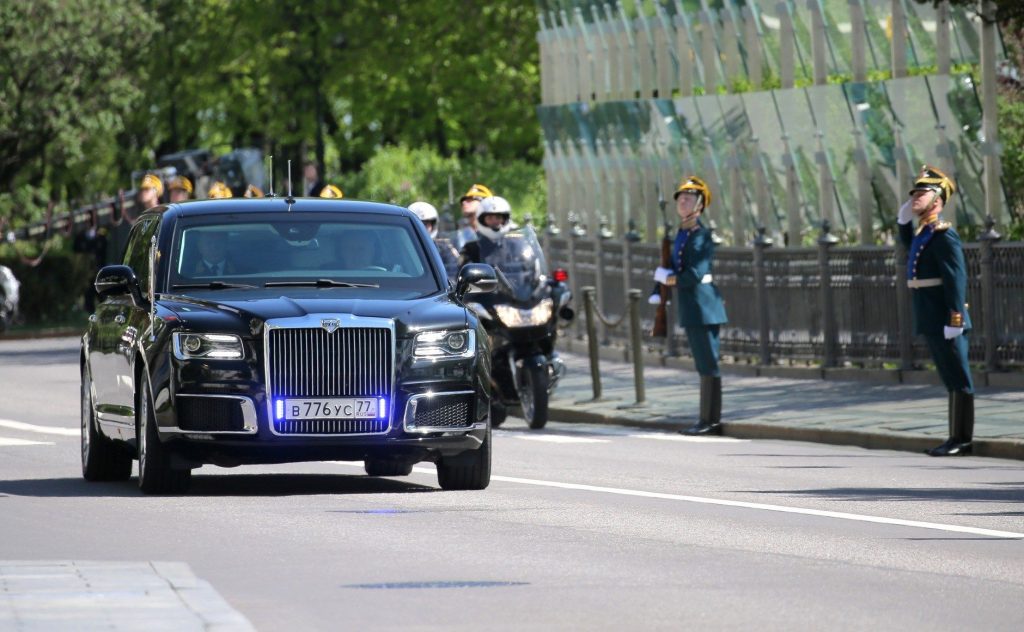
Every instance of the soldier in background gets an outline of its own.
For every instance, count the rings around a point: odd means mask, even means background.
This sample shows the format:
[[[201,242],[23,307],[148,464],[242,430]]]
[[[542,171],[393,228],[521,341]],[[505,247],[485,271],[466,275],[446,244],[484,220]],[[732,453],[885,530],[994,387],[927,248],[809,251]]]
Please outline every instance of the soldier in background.
[[[181,175],[176,175],[168,181],[169,202],[174,203],[182,202],[191,199],[194,190],[193,185],[189,178]]]
[[[674,195],[680,222],[672,251],[672,268],[657,267],[654,278],[657,282],[676,287],[679,324],[685,329],[696,367],[700,377],[700,405],[698,423],[679,432],[688,435],[720,434],[722,401],[721,382],[719,363],[719,329],[727,320],[724,303],[712,281],[712,268],[715,244],[710,230],[701,224],[700,217],[711,204],[712,196],[709,187],[697,176],[689,176],[682,181]]]
[[[158,175],[151,173],[147,173],[143,177],[140,183],[138,198],[139,206],[141,210],[145,210],[157,206],[164,191],[164,187],[163,183]]]
[[[223,199],[232,198],[233,194],[230,188],[222,181],[215,181],[210,188],[207,197],[210,199]]]
[[[260,188],[255,185],[250,183],[247,187],[243,195],[246,198],[261,198],[266,197],[264,193]]]
[[[342,190],[334,184],[326,184],[320,190],[318,196],[322,198],[342,199],[344,196]]]
[[[459,228],[456,235],[456,247],[461,251],[466,244],[477,239],[477,217],[482,199],[495,196],[487,186],[480,184],[473,184],[460,200],[462,216],[459,222]]]
[[[951,179],[938,169],[925,164],[910,193],[910,199],[901,206],[898,216],[899,236],[909,252],[906,271],[909,286],[912,291],[914,332],[925,338],[938,372],[948,392],[948,440],[941,445],[925,451],[932,456],[966,455],[971,453],[974,422],[974,387],[968,361],[968,344],[965,334],[972,329],[966,302],[967,269],[960,238],[951,224],[939,219],[944,206],[955,191],[955,186]],[[917,231],[912,228],[911,221],[915,216],[918,221]]]

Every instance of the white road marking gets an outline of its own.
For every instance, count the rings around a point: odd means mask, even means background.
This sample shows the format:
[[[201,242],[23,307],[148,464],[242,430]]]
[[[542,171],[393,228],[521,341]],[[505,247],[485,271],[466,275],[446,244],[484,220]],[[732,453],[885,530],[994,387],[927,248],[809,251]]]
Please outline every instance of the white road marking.
[[[52,442],[43,442],[27,440],[12,438],[0,437],[0,447],[13,446],[47,445],[56,445]]]
[[[512,434],[513,437],[524,440],[567,444],[568,443],[608,443],[609,439],[599,439],[587,437],[570,436],[550,434]]]
[[[0,427],[3,427],[15,430],[45,434],[52,434],[66,436],[80,436],[81,431],[79,427],[72,428],[49,426],[44,426],[4,419],[0,419]]]
[[[1019,533],[964,526],[840,512],[739,501],[616,488],[495,475],[491,474],[491,481],[496,481],[547,487],[648,498],[779,512],[872,523],[892,525],[1010,539],[1024,539],[1024,533]],[[433,467],[416,466],[412,470],[417,473],[435,475],[437,470]],[[362,467],[361,463],[331,461],[335,464]]]

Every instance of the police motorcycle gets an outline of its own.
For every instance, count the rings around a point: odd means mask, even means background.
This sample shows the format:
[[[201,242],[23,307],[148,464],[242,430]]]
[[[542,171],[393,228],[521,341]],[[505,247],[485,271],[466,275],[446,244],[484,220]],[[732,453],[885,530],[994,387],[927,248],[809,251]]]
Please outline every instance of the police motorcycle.
[[[550,271],[535,232],[530,226],[505,231],[498,239],[478,239],[480,260],[494,267],[498,281],[498,290],[491,294],[477,296],[467,306],[479,316],[490,338],[492,358],[492,381],[495,387],[491,407],[491,422],[496,428],[505,420],[508,406],[520,405],[525,419],[531,429],[541,429],[547,424],[549,398],[565,371],[564,364],[554,350],[559,319],[571,320],[575,314],[570,306],[571,292],[565,281],[569,278],[563,270]]]

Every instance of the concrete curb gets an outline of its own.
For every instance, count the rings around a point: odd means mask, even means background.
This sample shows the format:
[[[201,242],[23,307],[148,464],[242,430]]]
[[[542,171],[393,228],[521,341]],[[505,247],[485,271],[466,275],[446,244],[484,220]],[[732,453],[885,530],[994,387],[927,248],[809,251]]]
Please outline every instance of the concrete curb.
[[[836,445],[854,446],[869,449],[881,449],[914,452],[920,453],[940,443],[934,436],[899,432],[847,430],[839,428],[825,428],[790,426],[768,423],[723,420],[723,434],[730,437],[750,439],[800,441]],[[616,415],[610,412],[582,410],[578,408],[563,408],[551,406],[549,410],[551,418],[561,422],[624,426],[651,430],[674,431],[688,425],[686,421],[663,417],[655,420],[633,419]],[[973,455],[1007,459],[1024,460],[1024,441],[1009,439],[976,438],[973,443]]]

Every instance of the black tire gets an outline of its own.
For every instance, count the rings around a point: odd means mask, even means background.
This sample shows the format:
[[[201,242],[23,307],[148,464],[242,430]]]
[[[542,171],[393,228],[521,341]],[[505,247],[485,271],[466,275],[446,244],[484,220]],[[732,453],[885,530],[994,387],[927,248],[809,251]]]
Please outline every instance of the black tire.
[[[491,466],[491,433],[489,429],[482,444],[478,449],[465,452],[454,457],[443,458],[437,462],[438,481],[441,488],[447,490],[483,490],[489,485]]]
[[[520,373],[519,395],[524,418],[531,429],[543,429],[548,421],[549,395],[548,391],[550,383],[547,365],[525,367]]]
[[[367,475],[384,477],[393,476],[406,476],[412,473],[413,463],[375,459],[366,459],[364,462],[364,468]]]
[[[160,440],[157,430],[148,380],[141,375],[137,382],[140,386],[136,408],[136,426],[139,457],[139,489],[146,494],[180,493],[187,490],[191,481],[191,469],[172,469],[170,462],[170,455]]]
[[[92,405],[91,376],[87,367],[83,366],[81,374],[81,454],[83,478],[88,481],[122,481],[130,479],[133,460],[128,450],[119,446],[98,432],[94,411]]]
[[[503,403],[496,401],[492,401],[490,407],[491,426],[494,428],[500,427],[505,421],[507,417],[507,408]]]

